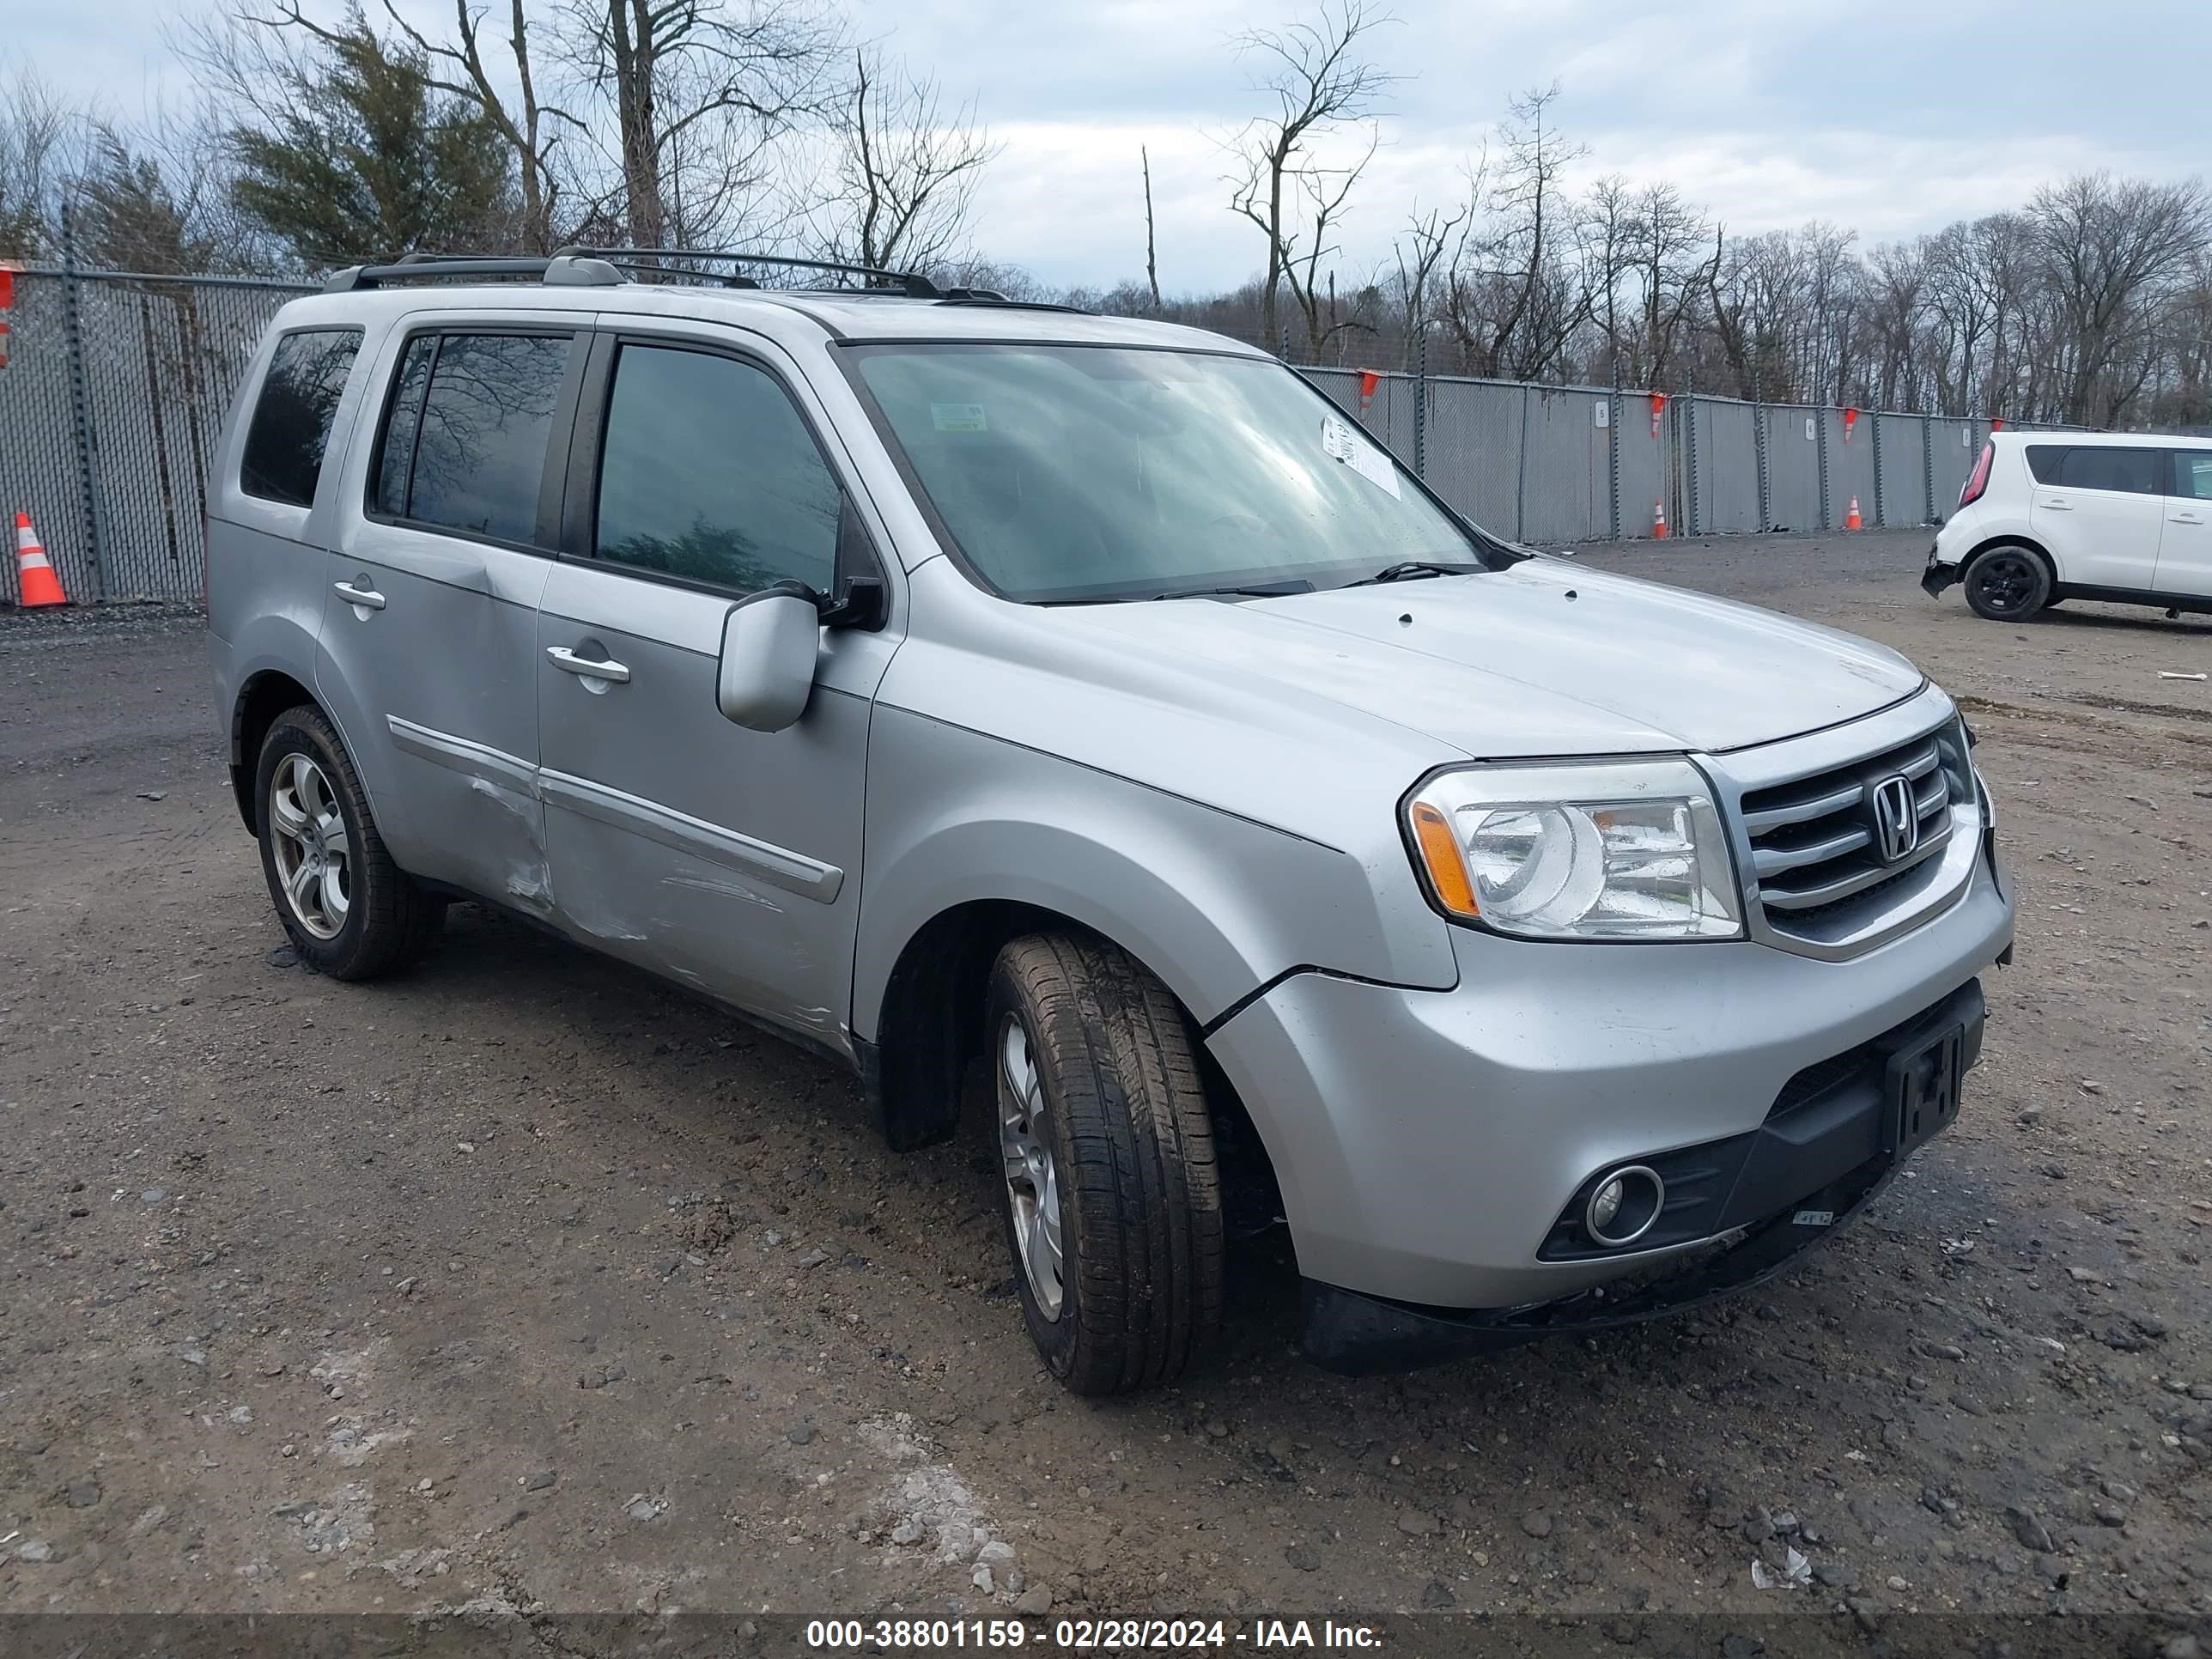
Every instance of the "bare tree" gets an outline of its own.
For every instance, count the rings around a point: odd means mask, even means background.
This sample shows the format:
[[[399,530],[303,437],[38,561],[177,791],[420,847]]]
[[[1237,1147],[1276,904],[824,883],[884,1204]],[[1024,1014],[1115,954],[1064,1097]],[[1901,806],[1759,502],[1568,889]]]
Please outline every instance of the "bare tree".
[[[827,180],[812,182],[809,240],[823,256],[880,269],[926,269],[940,265],[957,253],[967,236],[976,185],[998,148],[976,120],[972,103],[948,108],[934,80],[885,60],[875,46],[861,46],[854,52],[851,78],[828,112],[833,153]]]
[[[1463,236],[1471,210],[1463,204],[1448,215],[1436,207],[1423,212],[1417,204],[1409,216],[1406,231],[1394,243],[1396,298],[1410,338],[1431,322],[1437,283],[1451,264],[1457,240]]]
[[[2026,216],[2057,290],[2068,332],[2063,344],[2069,382],[2064,405],[2068,420],[2116,422],[2144,381],[2144,370],[2130,362],[2149,317],[2212,243],[2212,204],[2200,179],[2168,184],[2115,180],[2101,173],[2080,175],[2036,192]]]
[[[1370,133],[1366,147],[1356,159],[1341,167],[1306,166],[1294,176],[1304,203],[1301,228],[1283,249],[1283,274],[1306,326],[1308,360],[1317,362],[1329,342],[1346,328],[1359,325],[1341,321],[1335,313],[1334,267],[1326,272],[1328,318],[1324,321],[1322,263],[1342,250],[1328,238],[1343,217],[1349,198],[1379,145],[1379,136]]]
[[[1515,98],[1499,130],[1500,155],[1493,170],[1486,154],[1481,168],[1469,170],[1468,188],[1477,228],[1462,244],[1449,281],[1445,314],[1468,365],[1477,372],[1537,379],[1554,371],[1590,311],[1591,295],[1576,262],[1562,173],[1587,150],[1563,140],[1548,122],[1550,106],[1560,93],[1557,82]]]
[[[1272,343],[1279,331],[1279,291],[1302,238],[1308,247],[1307,288],[1310,293],[1313,253],[1325,236],[1326,226],[1302,225],[1300,201],[1339,217],[1365,158],[1350,170],[1334,169],[1334,182],[1304,183],[1315,172],[1314,144],[1372,116],[1397,77],[1361,60],[1358,52],[1364,37],[1394,18],[1364,0],[1324,0],[1316,21],[1297,22],[1283,30],[1249,31],[1237,37],[1237,52],[1257,64],[1253,88],[1273,101],[1274,112],[1252,120],[1230,143],[1239,168],[1232,179],[1231,210],[1253,223],[1266,237],[1267,251],[1261,308],[1261,333]]]
[[[1606,373],[1614,385],[1622,384],[1624,370],[1634,380],[1633,368],[1623,362],[1622,293],[1638,238],[1633,188],[1618,173],[1602,176],[1592,185],[1584,204],[1579,234],[1583,248],[1583,284],[1590,297],[1592,317],[1602,331],[1607,355]]]
[[[562,36],[569,60],[592,90],[613,110],[615,156],[627,234],[633,246],[663,247],[672,232],[708,240],[769,181],[769,144],[839,101],[830,75],[842,46],[842,26],[820,0],[569,0],[562,15]]]
[[[23,260],[45,255],[52,239],[52,222],[60,177],[65,168],[70,117],[52,88],[25,66],[0,85],[0,257]]]
[[[1721,253],[1717,233],[1702,211],[1686,206],[1673,185],[1663,181],[1649,185],[1638,198],[1632,222],[1635,275],[1641,287],[1644,380],[1654,387],[1665,384],[1693,307],[1707,290]],[[1706,259],[1704,250],[1709,240],[1714,244],[1711,258]]]
[[[1160,307],[1161,299],[1158,276],[1154,213],[1147,147],[1140,145],[1140,163],[1142,169],[1146,226],[1146,276],[1152,310],[1156,311]]]

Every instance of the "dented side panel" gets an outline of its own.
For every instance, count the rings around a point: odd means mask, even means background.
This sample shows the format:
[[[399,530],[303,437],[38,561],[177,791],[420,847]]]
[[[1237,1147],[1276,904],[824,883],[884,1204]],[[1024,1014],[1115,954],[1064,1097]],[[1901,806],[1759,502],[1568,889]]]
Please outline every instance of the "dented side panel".
[[[879,634],[825,633],[811,702],[796,726],[775,733],[744,730],[722,716],[716,703],[716,647],[728,599],[574,561],[555,569],[540,610],[538,684],[544,743],[539,781],[560,924],[578,939],[846,1053],[851,967],[860,893],[871,697],[896,641]],[[594,680],[556,668],[544,653],[555,647],[627,669],[626,681]]]
[[[548,913],[550,897],[541,807],[536,795],[535,595],[549,565],[543,557],[480,544],[448,543],[447,562],[465,550],[473,580],[451,582],[411,569],[402,548],[356,544],[326,558],[331,580],[357,586],[364,574],[386,603],[370,611],[333,599],[320,643],[317,682],[377,805],[380,829],[396,861],[418,877],[447,882],[538,915]],[[386,537],[419,536],[422,532],[386,530]]]

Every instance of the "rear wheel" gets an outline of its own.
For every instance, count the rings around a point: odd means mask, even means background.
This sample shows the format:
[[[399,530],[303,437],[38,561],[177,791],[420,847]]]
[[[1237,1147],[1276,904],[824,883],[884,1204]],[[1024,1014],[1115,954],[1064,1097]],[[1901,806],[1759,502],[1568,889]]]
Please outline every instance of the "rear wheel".
[[[1003,1189],[1002,1212],[1026,1324],[1047,1365],[1076,1393],[1094,1396],[1155,1386],[1174,1378],[1220,1325],[1224,1273],[1221,1203],[1212,1132],[1190,1024],[1171,993],[1127,954],[1102,941],[1055,934],[1018,939],[1002,950],[988,981],[987,1028]]]
[[[280,919],[299,957],[319,971],[346,981],[373,978],[404,967],[419,957],[437,933],[446,902],[422,889],[391,860],[375,826],[356,771],[333,730],[318,710],[304,706],[284,710],[270,725],[263,743],[257,771],[258,820],[265,878]]]
[[[1967,602],[1975,614],[1989,620],[2019,621],[2032,617],[2051,605],[2053,583],[2049,567],[2039,555],[2025,546],[2003,544],[1985,549],[1968,564],[1962,579]]]

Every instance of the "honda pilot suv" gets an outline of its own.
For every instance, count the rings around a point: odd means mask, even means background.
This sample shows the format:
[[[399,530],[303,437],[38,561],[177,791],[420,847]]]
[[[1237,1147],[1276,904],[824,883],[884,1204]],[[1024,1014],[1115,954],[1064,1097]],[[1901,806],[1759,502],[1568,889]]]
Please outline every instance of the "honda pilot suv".
[[[700,993],[851,1069],[894,1148],[921,1146],[985,1116],[1023,1316],[1050,1370],[1086,1395],[1170,1379],[1222,1321],[1231,1235],[1285,1224],[1304,1286],[1304,1351],[1321,1364],[1369,1370],[1666,1311],[1759,1279],[1844,1224],[1955,1110],[1983,1037],[1982,971],[2008,957],[2014,921],[1968,730],[1948,696],[1892,651],[1798,621],[1533,555],[1473,526],[1290,368],[1218,336],[846,270],[822,289],[659,278],[622,251],[352,269],[275,319],[223,442],[210,501],[209,628],[235,792],[281,921],[304,961],[342,980],[392,973],[426,949],[451,899],[493,904]]]

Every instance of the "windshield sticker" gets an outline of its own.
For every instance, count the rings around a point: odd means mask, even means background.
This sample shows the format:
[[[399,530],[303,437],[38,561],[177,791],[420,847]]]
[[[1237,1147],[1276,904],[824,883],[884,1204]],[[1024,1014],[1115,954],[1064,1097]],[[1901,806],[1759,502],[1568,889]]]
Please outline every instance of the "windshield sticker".
[[[1322,446],[1328,453],[1395,498],[1402,498],[1395,465],[1370,441],[1346,423],[1334,417],[1324,417],[1322,423]]]
[[[985,409],[981,404],[964,403],[932,403],[931,407],[935,430],[949,432],[983,432],[988,429]]]

